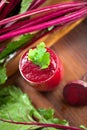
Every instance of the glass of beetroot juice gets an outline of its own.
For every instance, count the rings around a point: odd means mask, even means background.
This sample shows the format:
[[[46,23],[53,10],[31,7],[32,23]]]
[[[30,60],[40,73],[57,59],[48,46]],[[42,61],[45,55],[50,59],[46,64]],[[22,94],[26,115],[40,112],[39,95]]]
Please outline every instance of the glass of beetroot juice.
[[[29,85],[33,86],[36,90],[43,91],[50,91],[56,88],[59,84],[62,79],[63,75],[63,67],[61,62],[59,58],[52,49],[45,47],[45,51],[49,54],[49,56],[43,56],[44,49],[40,50],[38,48],[39,52],[38,56],[37,56],[37,52],[33,55],[35,59],[35,56],[40,58],[39,59],[40,60],[38,61],[43,63],[40,63],[40,67],[37,63],[35,63],[36,61],[33,62],[30,58],[29,60],[28,54],[29,56],[29,51],[26,51],[22,56],[20,59],[19,64],[19,69],[22,76],[29,84]],[[43,58],[42,59],[40,59],[41,55],[42,55]],[[44,65],[43,66],[44,62],[46,62],[46,65]],[[42,64],[43,67],[41,69],[41,64]],[[32,49],[32,50],[36,49],[36,47]],[[51,59],[48,59],[49,58]],[[43,61],[42,60],[43,59]]]

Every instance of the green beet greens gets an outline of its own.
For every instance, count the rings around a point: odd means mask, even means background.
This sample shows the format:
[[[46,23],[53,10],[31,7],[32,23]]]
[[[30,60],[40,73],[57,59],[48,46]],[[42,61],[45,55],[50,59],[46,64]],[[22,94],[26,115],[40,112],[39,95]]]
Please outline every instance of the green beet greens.
[[[69,126],[69,123],[65,120],[61,120],[57,118],[54,117],[54,110],[50,108],[51,109],[43,109],[45,108],[36,109],[27,95],[28,94],[23,93],[20,89],[20,88],[13,86],[8,86],[4,88],[0,87],[0,130],[55,130],[59,129],[74,130],[82,130],[82,129],[86,130],[87,128],[85,126],[81,125],[80,128],[76,128],[76,127]]]
[[[22,13],[26,12],[30,5],[33,0],[22,0],[21,5],[20,12],[18,13]]]
[[[35,122],[37,121],[43,123],[50,123],[66,125],[67,127],[68,123],[68,122],[64,120],[62,120],[62,121],[58,119],[53,117],[54,115],[54,110],[52,109],[47,109],[49,110],[43,109],[42,108],[37,110],[32,104],[31,101],[26,94],[21,91],[18,87],[13,86],[9,86],[4,88],[0,87],[0,120],[3,119],[12,121],[21,122]],[[16,130],[26,130],[30,129],[31,130],[35,130],[41,126],[35,125],[22,125],[14,124],[2,121],[0,121],[0,129],[3,130],[11,130],[9,129]],[[41,130],[51,130],[47,128],[46,128],[41,128]],[[56,130],[55,128],[51,128],[51,129],[52,130]]]
[[[4,84],[7,79],[6,70],[5,66],[3,65],[1,66],[0,67],[0,84]]]
[[[4,50],[0,53],[0,60],[7,57],[8,56],[16,51],[20,48],[22,47],[33,38],[34,35],[32,34],[24,34],[26,35],[22,35],[17,39],[7,44],[7,45]]]

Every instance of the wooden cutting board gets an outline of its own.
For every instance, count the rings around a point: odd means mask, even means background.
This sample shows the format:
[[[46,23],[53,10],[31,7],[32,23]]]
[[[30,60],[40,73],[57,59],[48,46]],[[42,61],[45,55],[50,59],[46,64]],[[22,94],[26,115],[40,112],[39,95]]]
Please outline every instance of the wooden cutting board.
[[[64,68],[64,76],[62,81],[58,87],[57,88],[57,89],[51,92],[42,93],[37,91],[27,84],[26,82],[21,76],[19,72],[19,71],[12,77],[9,79],[11,84],[13,82],[18,86],[25,92],[28,94],[36,108],[51,108],[55,109],[55,116],[56,116],[61,119],[65,119],[70,122],[70,125],[79,127],[81,124],[86,126],[87,128],[87,106],[83,106],[75,107],[69,105],[65,103],[63,97],[62,92],[65,84],[66,84],[70,81],[74,80],[79,79],[87,72],[87,20],[86,20],[79,25],[72,31],[63,38],[62,39],[58,41],[51,47],[56,53],[60,58],[63,64]]]

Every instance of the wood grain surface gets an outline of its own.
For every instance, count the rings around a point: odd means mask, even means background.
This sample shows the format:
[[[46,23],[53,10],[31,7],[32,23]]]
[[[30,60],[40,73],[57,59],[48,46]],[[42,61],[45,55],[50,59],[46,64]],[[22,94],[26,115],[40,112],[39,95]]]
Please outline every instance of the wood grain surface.
[[[64,66],[64,76],[63,80],[59,86],[58,86],[57,90],[51,93],[49,93],[45,94],[45,95],[50,102],[51,102],[61,115],[66,119],[73,125],[80,126],[78,125],[83,124],[87,126],[87,106],[81,107],[73,107],[68,105],[64,103],[63,98],[62,92],[65,84],[72,80],[81,79],[83,76],[87,71],[87,20],[86,20],[82,23],[71,32],[63,38],[60,41],[56,42],[56,44],[52,46],[52,49],[57,53],[61,60]]]
[[[77,126],[81,125],[81,124],[86,126],[87,128],[87,106],[83,106],[75,107],[69,105],[65,103],[63,97],[62,92],[65,84],[66,84],[70,81],[78,79],[82,79],[81,78],[87,71],[87,20],[85,20],[72,31],[63,38],[57,42],[51,47],[56,53],[60,58],[63,64],[64,68],[64,76],[62,81],[56,89],[57,90],[55,90],[51,92],[46,92],[44,93],[36,91],[35,89],[28,85],[26,81],[23,79],[18,70],[17,74],[10,78],[11,81],[14,81],[15,84],[20,87],[23,91],[27,93],[31,99],[33,104],[35,105],[35,107],[39,108],[43,107],[44,108],[48,108],[50,107],[55,109],[55,116],[56,116],[61,119],[65,119],[70,122],[70,125]]]

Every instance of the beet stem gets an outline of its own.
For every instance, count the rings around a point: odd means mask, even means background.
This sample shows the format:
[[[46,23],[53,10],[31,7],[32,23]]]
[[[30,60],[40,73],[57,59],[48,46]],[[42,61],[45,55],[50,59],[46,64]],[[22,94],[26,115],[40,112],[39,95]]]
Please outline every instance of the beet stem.
[[[36,0],[38,1],[34,0],[33,1],[29,7],[28,10],[33,10],[31,9],[39,8],[37,7],[41,5],[47,0]]]
[[[68,8],[73,7],[79,6],[83,6],[87,5],[87,2],[78,2],[80,3],[74,2],[69,2],[67,3],[52,5],[47,7],[36,9],[30,11],[24,12],[26,13],[21,14],[8,18],[5,19],[0,21],[0,26],[8,23],[9,22],[15,21],[21,19],[21,18],[25,18],[30,16],[36,14],[48,11],[52,10],[50,11],[55,10],[59,9],[59,10]]]
[[[10,0],[9,3],[8,2],[0,15],[0,20],[1,20],[8,16],[9,14],[16,6],[20,1],[21,0],[17,0],[15,3],[15,0]]]
[[[30,28],[30,26],[26,28],[26,27],[22,29],[13,31],[8,33],[1,36],[0,37],[1,42],[2,41],[13,37],[19,35],[26,33],[27,33],[39,30],[47,28],[51,26],[59,25],[62,24],[66,24],[68,22],[69,23],[70,22],[77,21],[75,20],[82,18],[83,16],[84,18],[87,13],[87,7],[84,7],[84,8],[80,10],[75,12],[72,14],[62,17],[52,20],[51,20],[47,22],[38,24],[34,26],[31,26]]]
[[[81,8],[82,7],[74,7],[67,9],[65,11],[65,9],[61,11],[51,12],[47,14],[40,16],[37,17],[32,19],[21,21],[23,22],[20,21],[14,24],[9,27],[5,28],[1,28],[0,30],[0,34],[2,34],[17,28],[21,29],[20,28],[20,26],[23,30],[24,27],[28,27],[32,25],[34,25],[38,23],[42,23],[48,20],[50,20],[57,17],[64,15],[65,15],[70,12],[75,11]]]
[[[58,124],[50,124],[46,123],[32,122],[17,122],[15,121],[2,119],[0,118],[1,121],[14,124],[25,125],[29,125],[40,126],[41,128],[50,127],[61,129],[65,129],[74,130],[82,130],[82,129],[75,127],[70,126],[66,126]]]

